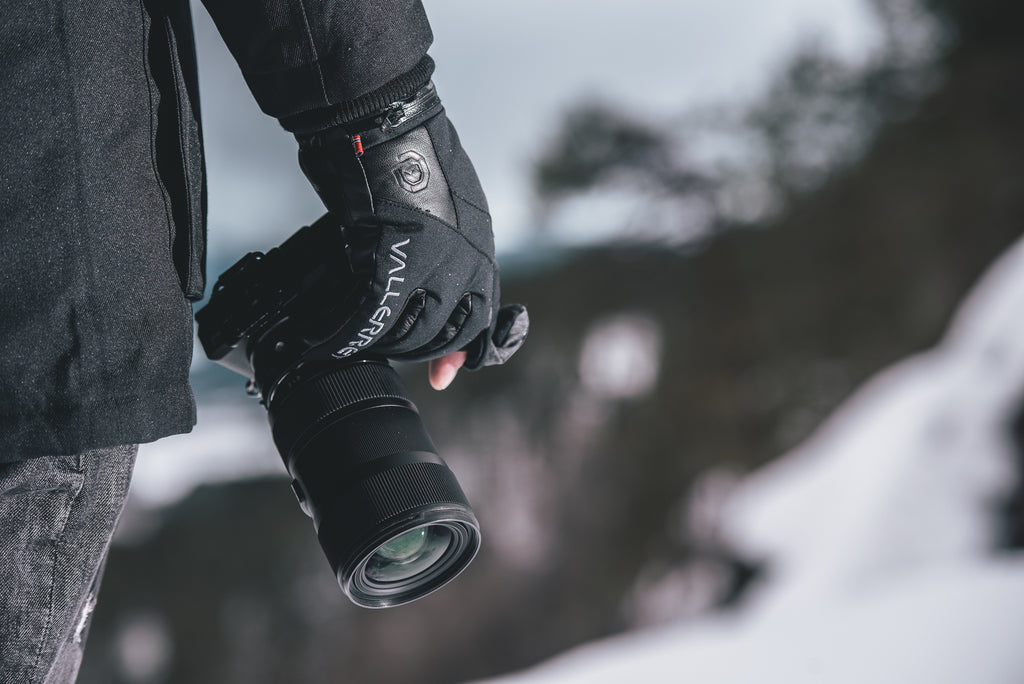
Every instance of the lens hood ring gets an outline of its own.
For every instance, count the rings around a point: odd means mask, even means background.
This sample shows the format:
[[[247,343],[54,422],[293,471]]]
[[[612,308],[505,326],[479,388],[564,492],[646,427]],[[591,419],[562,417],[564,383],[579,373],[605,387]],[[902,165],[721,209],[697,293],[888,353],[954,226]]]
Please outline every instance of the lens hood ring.
[[[451,581],[465,569],[477,554],[481,540],[478,522],[469,510],[445,507],[428,509],[402,519],[384,530],[357,555],[353,556],[354,562],[338,569],[338,580],[344,592],[355,604],[369,608],[384,608],[405,604],[423,597]],[[368,572],[369,566],[382,547],[405,534],[417,530],[443,530],[449,537],[446,548],[434,561],[415,574],[392,581],[376,581]]]

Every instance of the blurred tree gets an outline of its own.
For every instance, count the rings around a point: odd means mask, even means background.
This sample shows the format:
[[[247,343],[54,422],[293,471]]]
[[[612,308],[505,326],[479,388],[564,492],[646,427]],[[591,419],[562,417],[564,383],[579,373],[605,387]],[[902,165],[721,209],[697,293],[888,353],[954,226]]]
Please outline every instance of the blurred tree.
[[[956,53],[961,53],[1005,47],[1018,48],[1024,40],[1024,4],[1013,0],[925,0],[925,7],[943,20],[952,31]],[[875,0],[876,4],[883,4],[888,0]]]
[[[678,142],[671,130],[659,129],[599,102],[588,102],[573,108],[567,115],[554,139],[534,168],[534,190],[541,202],[553,202],[598,186],[623,186],[636,191],[682,195],[692,193],[705,193],[713,184],[708,176],[695,170],[677,155]]]
[[[686,233],[702,238],[726,228],[764,222],[797,197],[817,189],[862,158],[882,126],[912,114],[917,103],[938,85],[938,64],[951,43],[948,29],[917,0],[870,0],[882,33],[881,47],[867,60],[856,64],[839,59],[817,40],[806,41],[765,91],[747,107],[721,106],[686,114],[658,127],[602,102],[585,102],[570,111],[535,164],[533,180],[538,202],[538,227],[551,229],[550,215],[563,203],[586,193],[629,192],[649,205],[658,206],[698,199],[712,210],[702,231],[681,226]],[[664,213],[649,211],[637,222],[663,220]],[[660,226],[649,233],[660,238],[666,232]],[[710,153],[693,154],[693,149],[710,148]]]
[[[1016,2],[921,2],[878,0],[873,4],[885,28],[879,52],[862,64],[845,64],[814,43],[801,50],[763,96],[740,114],[684,117],[659,127],[590,102],[573,111],[538,162],[535,178],[543,212],[557,212],[560,204],[624,189],[652,203],[666,202],[665,168],[699,182],[682,185],[678,198],[702,192],[714,209],[712,235],[695,254],[680,256],[651,244],[591,249],[547,276],[507,288],[534,307],[535,329],[528,352],[575,367],[573,334],[584,335],[605,315],[622,312],[656,321],[664,336],[659,385],[650,397],[603,407],[600,432],[578,442],[586,467],[573,475],[557,536],[578,545],[553,565],[551,584],[575,587],[574,611],[613,629],[618,588],[660,563],[667,574],[715,557],[741,581],[751,572],[678,527],[680,498],[708,468],[746,469],[774,457],[798,443],[856,387],[881,368],[936,342],[960,298],[987,265],[1023,232],[1024,210],[1024,41],[1018,40],[1020,8]],[[561,390],[546,384],[543,403],[521,402],[520,412],[544,411],[535,426],[570,420],[586,384]],[[693,154],[708,134],[733,140],[720,157]],[[591,556],[581,550],[613,542],[615,553]],[[640,141],[629,149],[610,140]],[[549,292],[559,292],[557,305],[547,302]]]

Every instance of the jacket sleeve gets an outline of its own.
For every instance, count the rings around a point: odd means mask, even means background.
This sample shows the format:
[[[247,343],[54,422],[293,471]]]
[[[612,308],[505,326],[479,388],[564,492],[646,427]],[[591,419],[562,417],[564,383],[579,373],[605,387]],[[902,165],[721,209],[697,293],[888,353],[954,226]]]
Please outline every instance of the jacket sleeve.
[[[429,79],[434,65],[425,54],[433,39],[421,0],[203,0],[263,112],[282,120],[286,128],[319,128],[336,119],[348,118],[351,110],[372,109],[379,100],[385,104],[406,98]]]

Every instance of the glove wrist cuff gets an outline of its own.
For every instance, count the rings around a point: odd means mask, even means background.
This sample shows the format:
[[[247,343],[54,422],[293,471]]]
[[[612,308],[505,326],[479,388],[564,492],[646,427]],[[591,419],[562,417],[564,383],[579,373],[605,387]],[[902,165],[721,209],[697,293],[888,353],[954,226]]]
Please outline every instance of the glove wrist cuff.
[[[368,147],[382,141],[397,137],[418,126],[441,111],[441,101],[432,82],[428,82],[411,97],[405,100],[389,103],[386,108],[369,116],[341,124],[338,128],[350,136],[360,135],[364,146]]]
[[[278,119],[284,128],[298,137],[314,134],[334,127],[343,126],[348,130],[351,123],[373,118],[392,109],[396,104],[400,104],[415,97],[429,82],[434,70],[434,62],[429,56],[426,56],[410,71],[394,79],[376,90],[352,100]]]

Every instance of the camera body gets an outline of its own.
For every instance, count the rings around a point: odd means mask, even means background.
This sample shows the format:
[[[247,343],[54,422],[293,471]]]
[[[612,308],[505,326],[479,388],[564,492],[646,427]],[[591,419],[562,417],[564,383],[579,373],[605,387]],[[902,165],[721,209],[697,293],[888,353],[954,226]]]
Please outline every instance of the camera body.
[[[303,227],[282,244],[266,253],[250,252],[219,276],[206,306],[196,313],[199,339],[209,358],[251,379],[254,389],[268,406],[278,385],[284,377],[305,363],[326,362],[333,358],[323,346],[339,319],[354,307],[358,287],[365,284],[350,269],[342,228],[328,214],[310,226]]]
[[[388,607],[416,600],[453,579],[474,557],[480,545],[479,525],[456,479],[435,448],[400,377],[385,359],[364,353],[339,358],[331,350],[332,333],[355,308],[367,283],[350,269],[343,229],[327,214],[266,253],[249,253],[219,277],[207,306],[196,313],[199,340],[209,358],[249,378],[249,393],[260,397],[267,410],[275,444],[292,478],[292,487],[304,511],[312,518],[318,538],[344,592],[357,604],[368,607]]]

